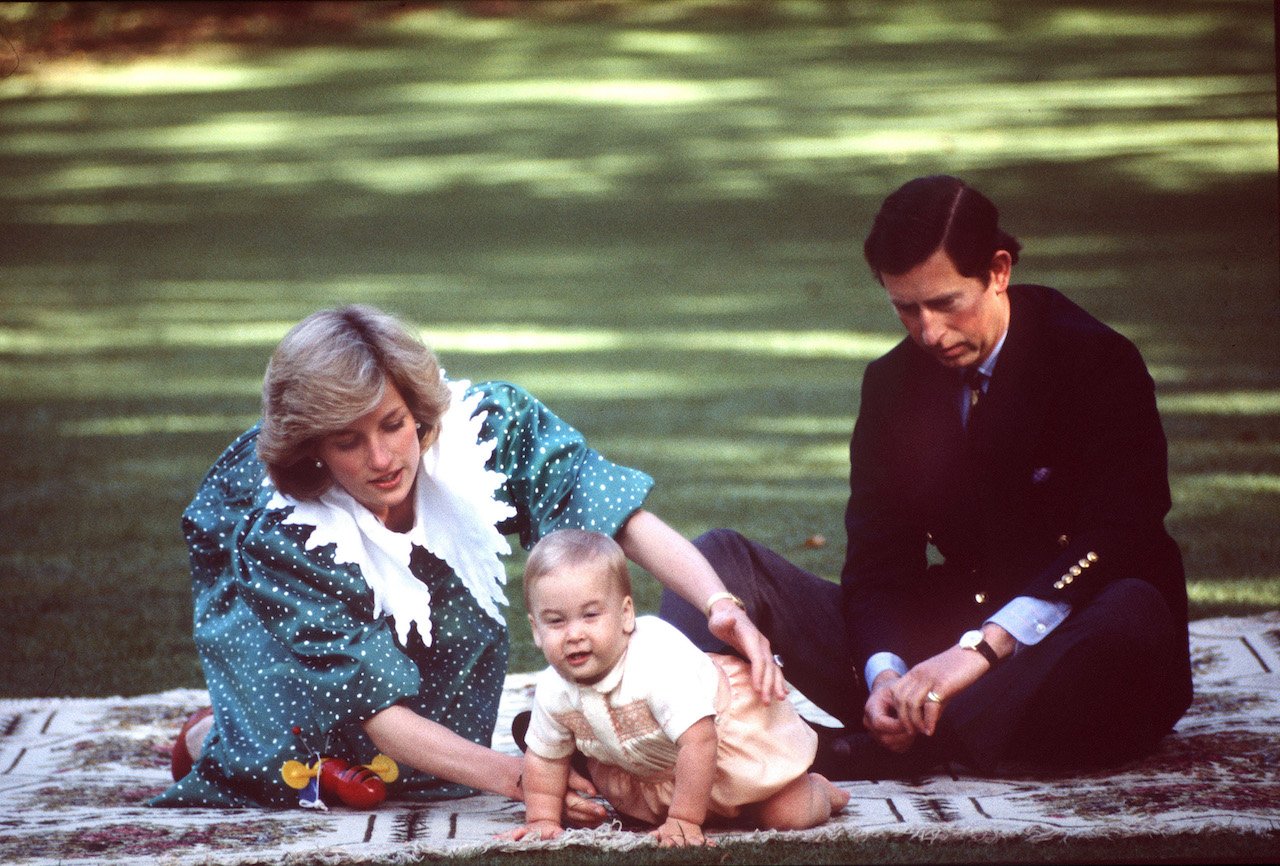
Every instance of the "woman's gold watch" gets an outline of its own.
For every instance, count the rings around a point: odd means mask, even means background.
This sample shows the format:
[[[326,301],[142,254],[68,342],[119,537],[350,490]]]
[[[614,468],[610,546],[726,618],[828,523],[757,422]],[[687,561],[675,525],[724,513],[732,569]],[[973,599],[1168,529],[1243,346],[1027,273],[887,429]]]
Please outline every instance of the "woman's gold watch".
[[[741,609],[745,611],[746,607],[742,599],[732,593],[724,591],[714,593],[708,597],[704,604],[704,614],[709,617],[713,605],[722,600],[728,600]]]

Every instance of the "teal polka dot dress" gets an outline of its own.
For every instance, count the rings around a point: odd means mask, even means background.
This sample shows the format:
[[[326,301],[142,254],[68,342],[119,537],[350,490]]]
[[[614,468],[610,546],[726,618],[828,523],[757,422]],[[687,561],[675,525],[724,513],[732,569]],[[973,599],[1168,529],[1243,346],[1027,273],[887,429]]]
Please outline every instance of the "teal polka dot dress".
[[[293,510],[266,479],[265,468],[256,456],[256,426],[235,440],[213,466],[182,518],[190,555],[194,600],[194,635],[214,709],[214,723],[200,759],[190,773],[153,801],[152,805],[202,807],[296,807],[299,793],[284,783],[280,770],[286,760],[309,760],[303,741],[328,753],[366,764],[377,753],[359,723],[392,704],[401,704],[477,743],[490,745],[508,660],[508,632],[491,599],[480,598],[446,561],[422,546],[412,545],[407,569],[430,593],[428,640],[414,623],[402,643],[393,616],[381,611],[358,563],[344,561],[335,544],[314,544],[312,526],[289,520]],[[478,442],[493,444],[484,468],[505,475],[492,497],[509,514],[495,526],[502,535],[517,535],[525,548],[555,529],[574,527],[614,534],[642,504],[654,482],[644,473],[611,463],[587,445],[582,436],[519,386],[489,381],[462,391],[481,421]],[[390,786],[390,798],[439,799],[468,795],[471,789],[403,767],[401,778]]]

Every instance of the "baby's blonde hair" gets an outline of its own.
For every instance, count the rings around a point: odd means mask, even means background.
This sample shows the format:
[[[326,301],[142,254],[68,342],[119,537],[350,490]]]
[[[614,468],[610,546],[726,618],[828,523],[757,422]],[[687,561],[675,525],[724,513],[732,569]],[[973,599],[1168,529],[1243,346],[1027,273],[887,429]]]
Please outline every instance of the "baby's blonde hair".
[[[573,528],[554,531],[541,539],[531,551],[524,570],[523,591],[526,609],[530,608],[532,589],[539,579],[568,564],[599,562],[623,598],[630,596],[632,591],[627,561],[624,552],[614,539],[602,533]]]

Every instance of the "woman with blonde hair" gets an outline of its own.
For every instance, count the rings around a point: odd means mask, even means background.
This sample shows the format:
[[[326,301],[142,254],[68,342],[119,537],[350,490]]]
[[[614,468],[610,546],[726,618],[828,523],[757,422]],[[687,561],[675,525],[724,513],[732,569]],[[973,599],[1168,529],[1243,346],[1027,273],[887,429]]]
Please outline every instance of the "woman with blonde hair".
[[[685,599],[707,611],[709,627],[750,661],[754,686],[766,701],[786,693],[768,643],[693,545],[642,507],[653,479],[607,460],[529,393],[507,382],[470,383],[445,379],[434,355],[401,321],[370,307],[352,306],[314,313],[287,333],[270,360],[264,381],[262,422],[235,439],[209,472],[183,517],[194,590],[194,632],[212,702],[212,716],[187,726],[175,747],[175,784],[152,803],[165,806],[288,806],[300,800],[281,772],[283,763],[323,752],[359,765],[384,752],[403,766],[389,796],[412,799],[456,798],[479,788],[522,800],[520,758],[489,749],[508,659],[502,555],[511,552],[506,536],[516,534],[525,548],[556,529],[573,526],[614,536],[629,558]],[[577,777],[565,801],[569,817],[582,824],[600,820],[604,810],[575,791],[594,792]]]

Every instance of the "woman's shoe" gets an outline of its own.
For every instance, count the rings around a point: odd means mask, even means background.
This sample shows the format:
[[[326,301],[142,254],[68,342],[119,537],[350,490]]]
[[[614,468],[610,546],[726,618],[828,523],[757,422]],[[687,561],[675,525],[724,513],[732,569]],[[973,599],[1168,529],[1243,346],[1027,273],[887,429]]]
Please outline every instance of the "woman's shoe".
[[[526,738],[531,719],[531,711],[526,710],[516,714],[512,721],[511,728],[511,734],[515,743],[522,753],[526,751]],[[590,778],[586,756],[580,752],[575,750],[571,759],[571,767],[585,778]]]
[[[174,782],[178,781],[185,777],[192,769],[194,760],[187,746],[187,737],[192,728],[203,720],[212,715],[212,707],[203,707],[192,714],[183,725],[178,734],[171,753],[171,771]]]
[[[517,746],[522,753],[526,751],[526,738],[527,732],[531,719],[531,711],[526,710],[516,714],[512,721],[511,728],[511,734],[514,741]]]

